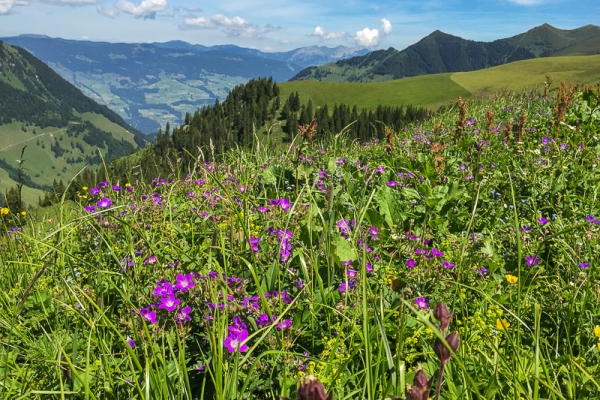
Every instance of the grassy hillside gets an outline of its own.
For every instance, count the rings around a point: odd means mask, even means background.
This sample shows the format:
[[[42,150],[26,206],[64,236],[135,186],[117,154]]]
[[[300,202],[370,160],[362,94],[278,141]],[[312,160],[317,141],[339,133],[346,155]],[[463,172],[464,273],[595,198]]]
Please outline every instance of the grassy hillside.
[[[360,108],[374,109],[380,104],[396,106],[405,105],[424,106],[434,108],[455,100],[459,95],[464,98],[495,93],[507,89],[516,91],[542,88],[546,75],[550,75],[556,84],[561,81],[592,85],[600,83],[600,56],[576,56],[543,58],[521,61],[477,71],[427,75],[383,82],[370,83],[344,82],[295,81],[280,84],[283,99],[292,92],[298,91],[303,100],[312,99],[313,103],[318,106],[325,104],[343,103]]]
[[[308,80],[350,82],[375,82],[429,74],[474,71],[522,60],[553,56],[596,55],[600,51],[600,26],[590,25],[571,30],[563,30],[544,24],[524,33],[508,38],[496,40],[492,42],[479,42],[468,40],[439,31],[435,31],[418,42],[401,51],[391,48],[370,53],[366,55],[306,69],[297,74],[292,80]]]

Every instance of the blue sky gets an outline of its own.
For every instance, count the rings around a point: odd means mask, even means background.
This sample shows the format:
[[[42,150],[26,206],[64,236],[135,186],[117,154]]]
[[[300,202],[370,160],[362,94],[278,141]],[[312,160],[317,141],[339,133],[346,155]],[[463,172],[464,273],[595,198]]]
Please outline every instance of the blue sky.
[[[364,0],[337,1],[261,0],[214,0],[210,1],[164,0],[0,0],[0,36],[12,36],[29,33],[72,39],[118,42],[146,42],[178,40],[207,45],[232,44],[268,51],[283,51],[309,45],[344,46],[366,46],[374,49],[392,47],[402,49],[438,29],[467,39],[489,41],[518,34],[546,22],[561,29],[571,29],[588,24],[600,24],[600,0],[481,0],[477,1],[445,0],[389,0],[375,2]]]

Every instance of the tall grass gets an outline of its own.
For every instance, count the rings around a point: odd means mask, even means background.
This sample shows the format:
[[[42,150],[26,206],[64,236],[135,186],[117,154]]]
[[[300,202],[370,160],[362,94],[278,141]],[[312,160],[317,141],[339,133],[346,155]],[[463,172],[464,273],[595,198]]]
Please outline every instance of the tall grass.
[[[74,207],[65,203],[37,212],[19,232],[10,214],[2,216],[5,232],[0,243],[0,398],[168,399],[235,399],[292,397],[301,376],[316,375],[336,399],[406,397],[406,385],[421,368],[431,378],[439,369],[433,346],[435,338],[443,339],[430,310],[442,300],[456,313],[451,329],[459,333],[461,344],[442,374],[441,399],[591,399],[600,396],[598,373],[600,321],[597,202],[600,116],[597,92],[578,90],[561,123],[557,123],[556,100],[532,94],[497,97],[493,102],[471,101],[457,141],[457,110],[394,133],[396,144],[348,142],[341,133],[331,143],[305,142],[299,164],[294,147],[282,155],[267,146],[231,152],[219,164],[199,161],[191,176],[158,178],[151,183],[111,182]],[[509,120],[516,126],[524,114],[528,117],[522,142],[506,139]],[[489,130],[484,115],[492,106],[496,119]]]

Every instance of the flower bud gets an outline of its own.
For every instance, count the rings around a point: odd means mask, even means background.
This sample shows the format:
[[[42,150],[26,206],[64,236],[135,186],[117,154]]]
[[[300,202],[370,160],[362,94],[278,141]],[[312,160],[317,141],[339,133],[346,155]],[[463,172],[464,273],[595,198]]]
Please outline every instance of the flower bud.
[[[444,302],[437,303],[433,313],[434,317],[440,322],[440,330],[444,333],[446,329],[449,325],[454,313],[449,313],[448,309]]]
[[[446,338],[447,342],[454,352],[456,352],[458,348],[460,343],[459,336],[456,332],[451,332]]]
[[[423,370],[418,370],[414,377],[413,381],[413,385],[406,391],[407,400],[426,400],[429,398],[429,394],[432,383],[432,380],[428,380],[426,375]]]
[[[298,400],[327,400],[328,398],[325,394],[325,390],[323,386],[316,377],[311,375],[307,375],[299,382],[299,386],[296,395]]]

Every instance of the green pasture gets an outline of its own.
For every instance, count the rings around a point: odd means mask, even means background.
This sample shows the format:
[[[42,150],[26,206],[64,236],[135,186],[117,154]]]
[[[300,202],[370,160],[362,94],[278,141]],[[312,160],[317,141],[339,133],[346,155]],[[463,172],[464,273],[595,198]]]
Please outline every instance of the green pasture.
[[[492,94],[506,90],[516,91],[529,90],[541,90],[544,84],[546,75],[550,75],[557,85],[562,80],[576,84],[596,85],[600,83],[600,56],[588,56],[552,57],[521,61],[477,71],[427,75],[383,82],[365,83],[341,82],[299,81],[280,83],[282,97],[286,98],[291,93],[298,91],[303,102],[311,99],[316,106],[339,104],[355,105],[359,108],[376,109],[378,105],[398,106],[403,105],[423,106],[434,109],[457,99],[459,95],[465,98]]]

